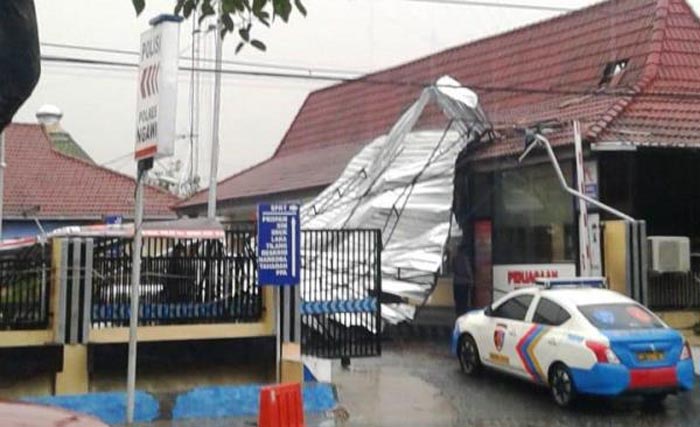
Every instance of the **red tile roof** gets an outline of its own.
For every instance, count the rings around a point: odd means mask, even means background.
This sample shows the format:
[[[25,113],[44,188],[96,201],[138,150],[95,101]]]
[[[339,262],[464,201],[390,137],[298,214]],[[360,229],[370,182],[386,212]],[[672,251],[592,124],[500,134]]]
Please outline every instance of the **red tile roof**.
[[[5,130],[6,169],[4,180],[4,218],[20,218],[26,210],[40,206],[37,216],[41,218],[64,219],[99,219],[104,215],[120,215],[133,219],[135,179],[79,159],[62,154],[52,148],[49,139],[40,125],[32,124],[11,124]],[[175,213],[169,208],[179,201],[176,197],[166,192],[147,186],[145,194],[145,218],[173,218]]]
[[[393,68],[317,91],[310,94],[272,158],[219,183],[218,199],[233,199],[331,183],[340,173],[349,157],[330,158],[333,150],[341,150],[349,156],[375,137],[387,132],[403,111],[417,97],[421,83],[426,84],[447,73],[479,93],[482,105],[501,135],[498,141],[473,154],[474,160],[514,154],[522,150],[522,138],[508,130],[514,125],[539,122],[552,119],[567,124],[566,129],[550,136],[554,145],[570,143],[572,134],[567,123],[574,119],[580,120],[589,142],[619,141],[621,137],[651,144],[700,146],[696,136],[700,130],[700,74],[696,71],[700,63],[700,22],[684,0],[612,0],[526,27],[457,47]],[[606,64],[628,59],[627,66],[614,85],[601,89],[600,84]],[[445,119],[434,109],[424,114],[419,127],[435,127]],[[696,93],[692,99],[650,96],[660,91]],[[206,201],[206,193],[199,193],[179,207],[198,205]],[[381,84],[377,82],[408,82],[412,84]]]

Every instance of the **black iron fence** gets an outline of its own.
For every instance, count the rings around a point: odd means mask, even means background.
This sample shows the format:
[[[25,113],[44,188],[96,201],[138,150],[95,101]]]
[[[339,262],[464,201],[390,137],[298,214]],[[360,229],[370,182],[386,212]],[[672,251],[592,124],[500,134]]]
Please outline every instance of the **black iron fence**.
[[[144,238],[140,287],[139,324],[143,326],[261,321],[263,312],[262,292],[257,283],[255,231],[249,230],[229,230],[221,240]],[[303,230],[302,235],[301,287],[301,305],[297,308],[300,317],[302,350],[304,354],[327,358],[349,358],[375,356],[381,354],[381,236],[378,230]],[[90,328],[126,327],[130,318],[130,304],[132,239],[106,238],[83,239],[62,240],[60,265],[55,266],[61,286],[57,290],[57,309],[54,318],[63,341],[75,343],[84,341]],[[37,246],[0,257],[0,329],[35,329],[48,327],[52,269],[50,245]]]
[[[347,358],[377,356],[381,354],[381,308],[379,301],[381,290],[381,235],[379,230],[303,230],[302,235],[301,296],[302,350],[304,354],[327,358]]]
[[[649,308],[657,310],[672,310],[695,309],[700,308],[700,273],[693,271],[686,273],[668,273],[658,274],[650,273],[648,281]]]
[[[259,321],[262,314],[262,301],[260,289],[256,285],[254,234],[249,231],[237,230],[227,232],[224,240],[177,239],[145,237],[142,252],[142,265],[139,308],[139,325],[154,325],[247,322]],[[130,318],[131,240],[118,238],[96,239],[94,247],[91,322],[94,327],[127,326]]]
[[[48,307],[50,295],[51,274],[50,261],[50,246],[38,244],[32,247],[10,252],[0,256],[0,330],[17,330],[44,329],[48,327]]]

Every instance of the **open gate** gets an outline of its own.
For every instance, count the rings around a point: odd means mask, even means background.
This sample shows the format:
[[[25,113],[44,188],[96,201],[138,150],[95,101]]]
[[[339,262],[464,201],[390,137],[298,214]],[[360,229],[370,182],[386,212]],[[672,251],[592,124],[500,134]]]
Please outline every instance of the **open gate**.
[[[344,359],[377,356],[381,355],[381,306],[379,300],[381,292],[381,235],[379,230],[369,229],[353,229],[349,230],[303,230],[301,252],[301,348],[303,354],[324,358]]]

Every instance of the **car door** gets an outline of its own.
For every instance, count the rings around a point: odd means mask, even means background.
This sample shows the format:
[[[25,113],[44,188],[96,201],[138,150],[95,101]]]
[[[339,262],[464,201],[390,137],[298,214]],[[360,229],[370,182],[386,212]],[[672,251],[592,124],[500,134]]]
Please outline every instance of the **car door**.
[[[571,346],[580,345],[582,338],[575,334],[571,334],[563,327],[571,317],[568,311],[554,301],[546,297],[540,297],[535,303],[531,324],[522,341],[521,349],[522,359],[522,372],[535,381],[546,383],[549,366],[555,361],[566,357],[571,354]]]
[[[526,330],[525,319],[534,296],[528,293],[514,296],[503,301],[490,312],[486,336],[492,339],[487,339],[484,346],[487,350],[483,357],[488,364],[505,371],[522,375],[518,354],[517,346],[519,338]]]

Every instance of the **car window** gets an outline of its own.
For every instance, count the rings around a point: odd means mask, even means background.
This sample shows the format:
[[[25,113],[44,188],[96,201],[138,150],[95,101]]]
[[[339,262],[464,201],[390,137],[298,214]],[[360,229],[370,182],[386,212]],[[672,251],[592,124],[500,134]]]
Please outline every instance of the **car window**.
[[[492,316],[500,318],[518,320],[524,320],[533,297],[532,295],[521,295],[510,299],[501,304],[493,311]]]
[[[546,298],[541,298],[538,304],[532,322],[545,325],[558,326],[567,321],[571,316],[567,311],[557,304]]]
[[[596,327],[602,330],[625,330],[646,329],[663,328],[664,326],[656,317],[645,308],[640,305],[632,303],[621,303],[619,304],[599,304],[579,306],[578,308],[587,320]]]

